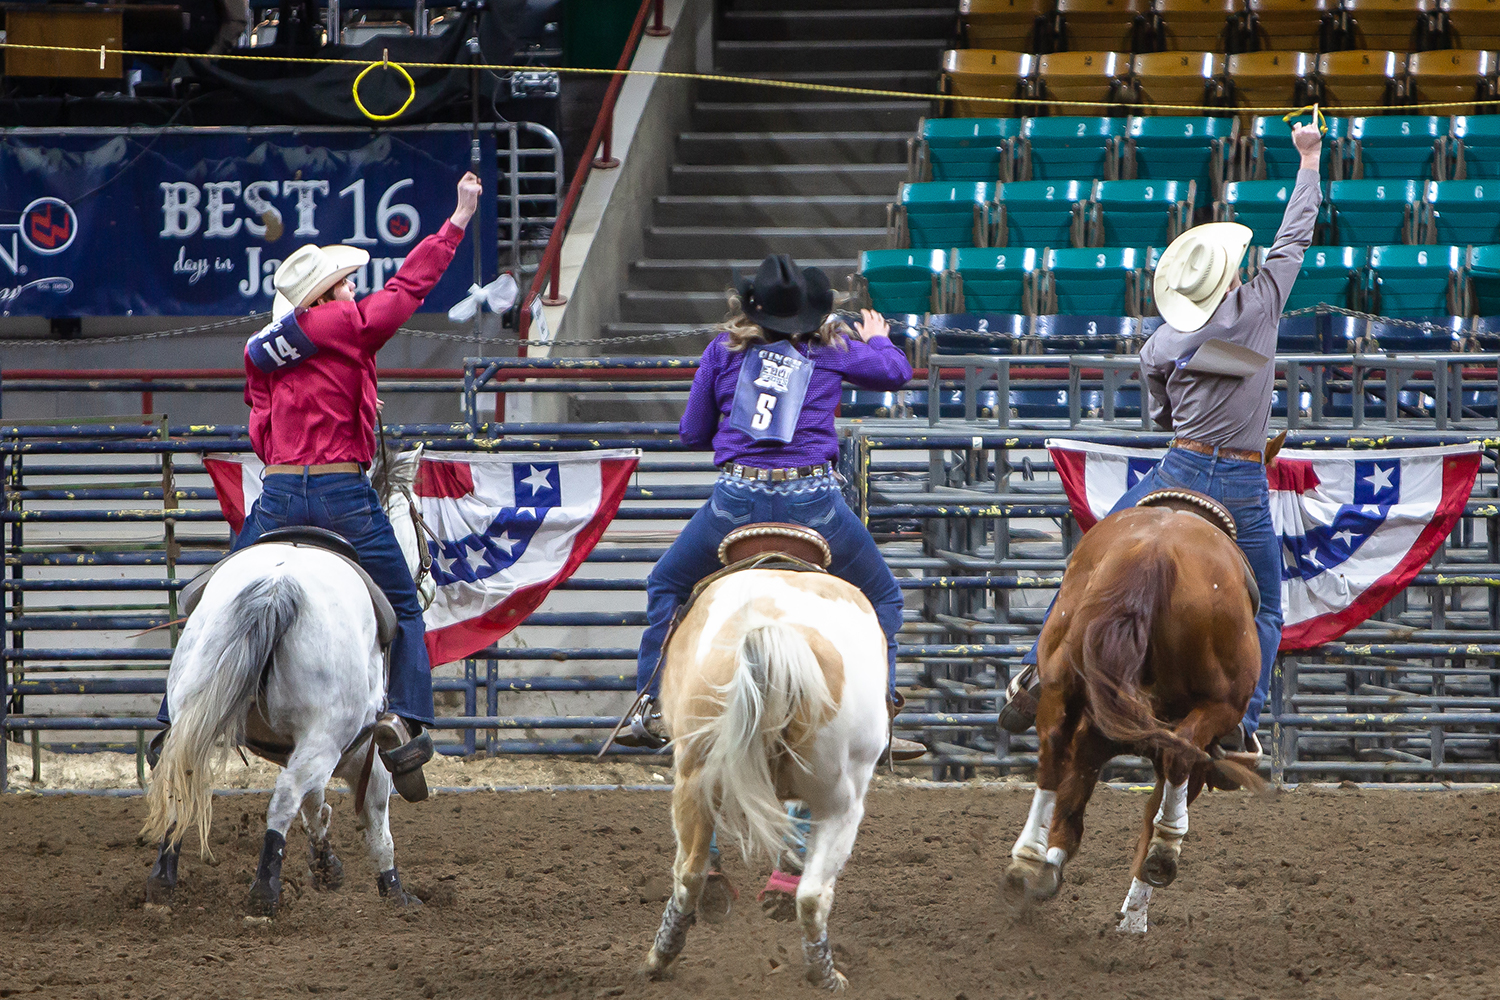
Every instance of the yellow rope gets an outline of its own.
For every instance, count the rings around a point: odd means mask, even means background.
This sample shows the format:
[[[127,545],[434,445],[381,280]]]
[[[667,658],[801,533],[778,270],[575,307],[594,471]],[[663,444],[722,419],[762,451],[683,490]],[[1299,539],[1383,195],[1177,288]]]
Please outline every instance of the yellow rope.
[[[498,72],[534,72],[540,70],[578,74],[636,76],[736,84],[827,93],[921,101],[963,101],[979,103],[1056,107],[1137,108],[1144,110],[1269,115],[1297,114],[1307,109],[1287,106],[1234,107],[1182,104],[1146,104],[1122,105],[1118,102],[1010,97],[992,97],[925,93],[841,86],[765,78],[682,72],[574,67],[543,67],[528,65],[416,62],[404,64],[413,69],[477,69]],[[174,59],[271,61],[298,64],[350,66],[349,60],[313,57],[168,52],[151,50],[108,49],[80,46],[38,45],[0,42],[0,49],[99,54],[102,50],[114,55]],[[1480,108],[1500,105],[1500,99],[1419,103],[1395,108],[1383,105],[1335,108],[1340,114],[1412,112],[1442,108]]]
[[[1326,135],[1327,130],[1326,118],[1321,111],[1318,104],[1314,103],[1301,108],[1283,116],[1282,121],[1288,122],[1295,117],[1300,117],[1304,114],[1311,114],[1314,124],[1318,127],[1320,134]]]

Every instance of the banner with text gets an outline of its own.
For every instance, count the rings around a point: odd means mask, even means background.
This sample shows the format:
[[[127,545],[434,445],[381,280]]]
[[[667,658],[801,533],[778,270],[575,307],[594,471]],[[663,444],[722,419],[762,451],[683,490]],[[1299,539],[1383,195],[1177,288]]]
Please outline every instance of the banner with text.
[[[269,311],[274,271],[284,257],[303,244],[344,244],[368,249],[372,260],[355,275],[359,295],[378,288],[397,270],[412,246],[440,228],[455,206],[457,180],[470,168],[471,134],[467,128],[438,126],[405,130],[253,128],[176,129],[73,133],[13,128],[0,146],[0,316],[160,315],[235,316]],[[494,210],[477,213],[450,268],[423,305],[423,311],[444,312],[464,297],[473,281],[473,239],[483,248],[482,283],[496,276],[497,219]],[[497,183],[494,136],[482,133],[479,175],[486,191],[482,204],[493,204]]]

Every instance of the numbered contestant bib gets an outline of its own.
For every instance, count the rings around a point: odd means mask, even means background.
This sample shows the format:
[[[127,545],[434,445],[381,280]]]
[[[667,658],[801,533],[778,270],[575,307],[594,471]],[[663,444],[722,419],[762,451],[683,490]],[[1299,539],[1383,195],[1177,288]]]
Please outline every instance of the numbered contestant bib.
[[[267,374],[290,370],[318,352],[318,348],[300,327],[293,312],[289,312],[254,335],[247,341],[246,352],[249,359],[258,369]]]
[[[770,439],[785,443],[792,440],[814,369],[814,363],[784,340],[749,348],[739,376],[729,417],[729,425],[758,441]]]

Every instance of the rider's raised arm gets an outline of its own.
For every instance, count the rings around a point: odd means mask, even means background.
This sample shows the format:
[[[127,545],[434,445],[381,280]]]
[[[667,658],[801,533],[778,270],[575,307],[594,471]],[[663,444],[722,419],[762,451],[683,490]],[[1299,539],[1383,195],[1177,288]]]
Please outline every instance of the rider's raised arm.
[[[903,388],[912,379],[912,369],[906,354],[889,340],[889,327],[883,316],[873,310],[863,310],[862,320],[854,326],[857,338],[848,338],[848,352],[825,352],[820,361],[829,356],[844,353],[838,361],[843,379],[861,388],[882,391],[894,391]]]
[[[725,339],[721,336],[710,343],[703,355],[694,378],[685,410],[679,424],[680,438],[689,448],[711,448],[722,412],[720,401],[717,396],[716,380],[726,360]]]
[[[1293,190],[1284,213],[1283,221],[1259,271],[1241,292],[1243,313],[1257,308],[1277,317],[1281,313],[1299,272],[1305,251],[1311,242],[1321,200],[1320,164],[1321,140],[1317,128],[1299,125],[1294,128],[1293,139],[1302,157]],[[1252,349],[1259,349],[1260,345],[1251,344]]]

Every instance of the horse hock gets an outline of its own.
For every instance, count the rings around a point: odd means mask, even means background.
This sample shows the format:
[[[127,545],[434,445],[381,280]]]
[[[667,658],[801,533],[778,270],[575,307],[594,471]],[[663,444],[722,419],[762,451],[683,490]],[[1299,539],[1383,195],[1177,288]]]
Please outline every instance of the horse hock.
[[[267,830],[264,841],[255,879],[249,892],[249,909],[252,916],[275,916],[282,889],[281,873],[286,844],[285,835],[275,830]]]
[[[674,892],[667,902],[659,928],[647,959],[644,971],[653,979],[661,978],[683,949],[688,931],[696,921],[695,912],[684,911],[677,899],[678,893]]]
[[[1165,784],[1161,805],[1154,819],[1154,831],[1142,869],[1142,879],[1152,887],[1162,888],[1171,884],[1177,876],[1182,841],[1188,831],[1187,796],[1187,782]]]
[[[170,903],[178,882],[178,863],[180,855],[180,844],[173,846],[172,841],[173,833],[170,829],[160,844],[157,858],[146,881],[145,901],[157,905],[166,905]]]
[[[1056,802],[1056,792],[1038,788],[1035,792],[1026,823],[1011,852],[1013,860],[1006,873],[1006,890],[1034,901],[1049,900],[1057,894],[1062,884],[1062,866],[1066,859],[1066,852],[1059,848],[1049,848],[1048,843]]]

